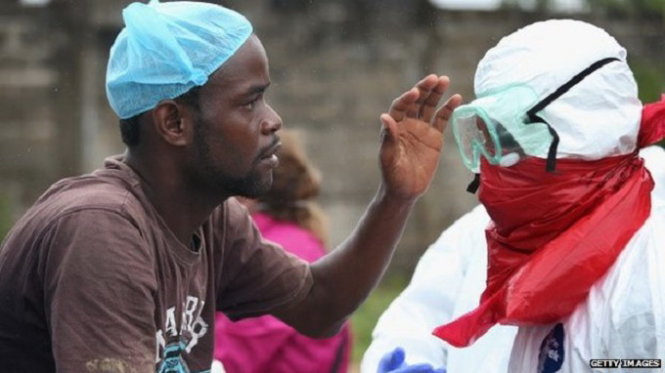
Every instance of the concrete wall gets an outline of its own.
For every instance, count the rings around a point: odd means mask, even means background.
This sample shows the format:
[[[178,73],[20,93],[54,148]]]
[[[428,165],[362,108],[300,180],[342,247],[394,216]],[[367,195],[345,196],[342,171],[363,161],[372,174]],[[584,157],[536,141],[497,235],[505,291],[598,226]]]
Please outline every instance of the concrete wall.
[[[11,7],[3,3],[4,10],[0,14],[0,116],[2,123],[0,134],[0,192],[3,198],[16,201],[12,206],[23,205],[34,199],[34,191],[41,188],[55,177],[59,166],[52,156],[54,148],[52,139],[62,131],[69,131],[63,127],[56,128],[56,116],[55,105],[49,104],[57,99],[56,82],[61,71],[50,63],[66,43],[66,35],[59,27],[49,27],[52,38],[48,39],[43,37],[44,13],[40,11],[30,11],[20,8],[16,3]]]
[[[378,164],[379,114],[387,109],[392,99],[427,73],[449,74],[453,79],[452,90],[471,98],[471,85],[476,62],[501,36],[537,19],[554,16],[509,12],[486,13],[436,11],[425,1],[344,1],[330,2],[243,0],[224,3],[245,13],[252,21],[268,52],[273,82],[268,98],[283,117],[286,126],[304,131],[308,152],[322,172],[325,180],[321,202],[332,222],[331,233],[333,244],[339,243],[352,229],[378,185]],[[100,165],[106,155],[121,152],[123,148],[118,138],[116,119],[106,103],[103,85],[108,48],[120,26],[120,11],[127,1],[94,1],[53,0],[47,7],[29,9],[7,1],[0,3],[0,165],[0,197],[11,202],[13,216],[17,217],[50,184],[59,178],[92,170]],[[461,167],[453,140],[448,136],[437,176],[431,188],[416,206],[395,259],[395,267],[408,270],[419,255],[451,221],[475,204],[475,197],[463,191],[473,176]],[[663,24],[657,21],[592,18],[594,22],[605,27],[627,47],[631,56],[661,66],[665,56]],[[270,4],[297,3],[296,9],[272,8]]]

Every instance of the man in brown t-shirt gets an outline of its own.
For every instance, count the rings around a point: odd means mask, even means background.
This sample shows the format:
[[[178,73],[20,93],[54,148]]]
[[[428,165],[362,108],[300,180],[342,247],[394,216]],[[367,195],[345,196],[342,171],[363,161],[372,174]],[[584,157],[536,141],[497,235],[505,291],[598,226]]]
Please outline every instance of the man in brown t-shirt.
[[[17,223],[0,246],[0,365],[2,372],[207,372],[212,362],[214,311],[219,310],[234,319],[271,313],[310,337],[332,335],[372,290],[385,269],[414,201],[427,189],[437,165],[442,143],[442,133],[450,114],[462,99],[454,94],[439,111],[435,108],[448,85],[448,78],[430,75],[392,102],[389,112],[380,116],[383,124],[380,157],[382,183],[355,231],[333,252],[310,266],[262,239],[243,207],[232,196],[256,197],[270,188],[281,120],[262,96],[270,83],[266,53],[245,17],[217,5],[188,2],[133,4],[123,11],[126,26],[112,47],[107,74],[107,92],[111,105],[121,119],[121,132],[128,149],[124,155],[107,159],[104,168],[87,175],[66,179],[54,184]]]

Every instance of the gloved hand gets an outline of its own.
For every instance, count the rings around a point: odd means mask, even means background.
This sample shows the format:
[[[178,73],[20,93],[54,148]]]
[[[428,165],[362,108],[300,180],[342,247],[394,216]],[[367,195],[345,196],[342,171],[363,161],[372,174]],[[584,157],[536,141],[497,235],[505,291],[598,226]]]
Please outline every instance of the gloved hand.
[[[435,369],[429,364],[423,363],[419,364],[407,365],[405,362],[405,352],[403,348],[398,347],[392,351],[385,354],[379,362],[377,373],[446,373],[446,369],[442,368]]]

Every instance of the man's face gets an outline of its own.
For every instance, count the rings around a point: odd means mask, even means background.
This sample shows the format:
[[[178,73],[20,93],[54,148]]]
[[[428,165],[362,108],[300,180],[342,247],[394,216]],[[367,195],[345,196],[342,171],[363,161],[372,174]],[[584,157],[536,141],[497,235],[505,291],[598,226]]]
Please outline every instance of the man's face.
[[[481,133],[482,133],[482,137],[483,141],[482,143],[487,152],[492,156],[494,156],[496,152],[495,145],[494,147],[494,142],[487,127],[487,125],[480,117],[476,117],[476,126]]]
[[[268,191],[272,183],[272,172],[277,163],[275,152],[279,143],[276,133],[281,127],[281,118],[265,101],[264,94],[270,83],[267,58],[263,47],[256,36],[251,36],[232,58],[210,77],[208,83],[201,88],[200,95],[198,123],[195,123],[192,170],[194,181],[220,194],[239,195],[253,198]]]
[[[476,125],[482,136],[484,148],[490,156],[495,157],[497,152],[500,152],[500,156],[502,157],[507,155],[513,153],[521,159],[526,158],[526,154],[514,137],[501,123],[495,122],[495,131],[498,133],[500,149],[497,149],[487,124],[482,119],[478,117],[476,119]]]

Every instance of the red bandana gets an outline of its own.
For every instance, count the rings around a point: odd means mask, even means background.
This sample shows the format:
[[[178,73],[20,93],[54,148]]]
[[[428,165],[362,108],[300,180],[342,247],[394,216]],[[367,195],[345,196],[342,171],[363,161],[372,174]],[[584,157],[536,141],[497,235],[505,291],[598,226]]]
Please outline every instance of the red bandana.
[[[592,285],[607,272],[628,242],[649,216],[651,207],[650,193],[654,184],[641,159],[635,153],[593,161],[558,159],[556,173],[545,172],[545,159],[528,158],[509,168],[491,166],[482,159],[479,197],[493,221],[486,231],[488,247],[488,268],[487,285],[477,308],[449,323],[435,328],[434,334],[456,347],[468,346],[497,323],[522,326],[555,322],[570,314],[580,302],[585,299]],[[638,146],[643,147],[659,140],[665,135],[665,96],[662,102],[645,107]]]
[[[642,121],[639,134],[640,148],[657,142],[664,138],[665,138],[665,93],[661,97],[661,101],[645,105],[642,112]]]

